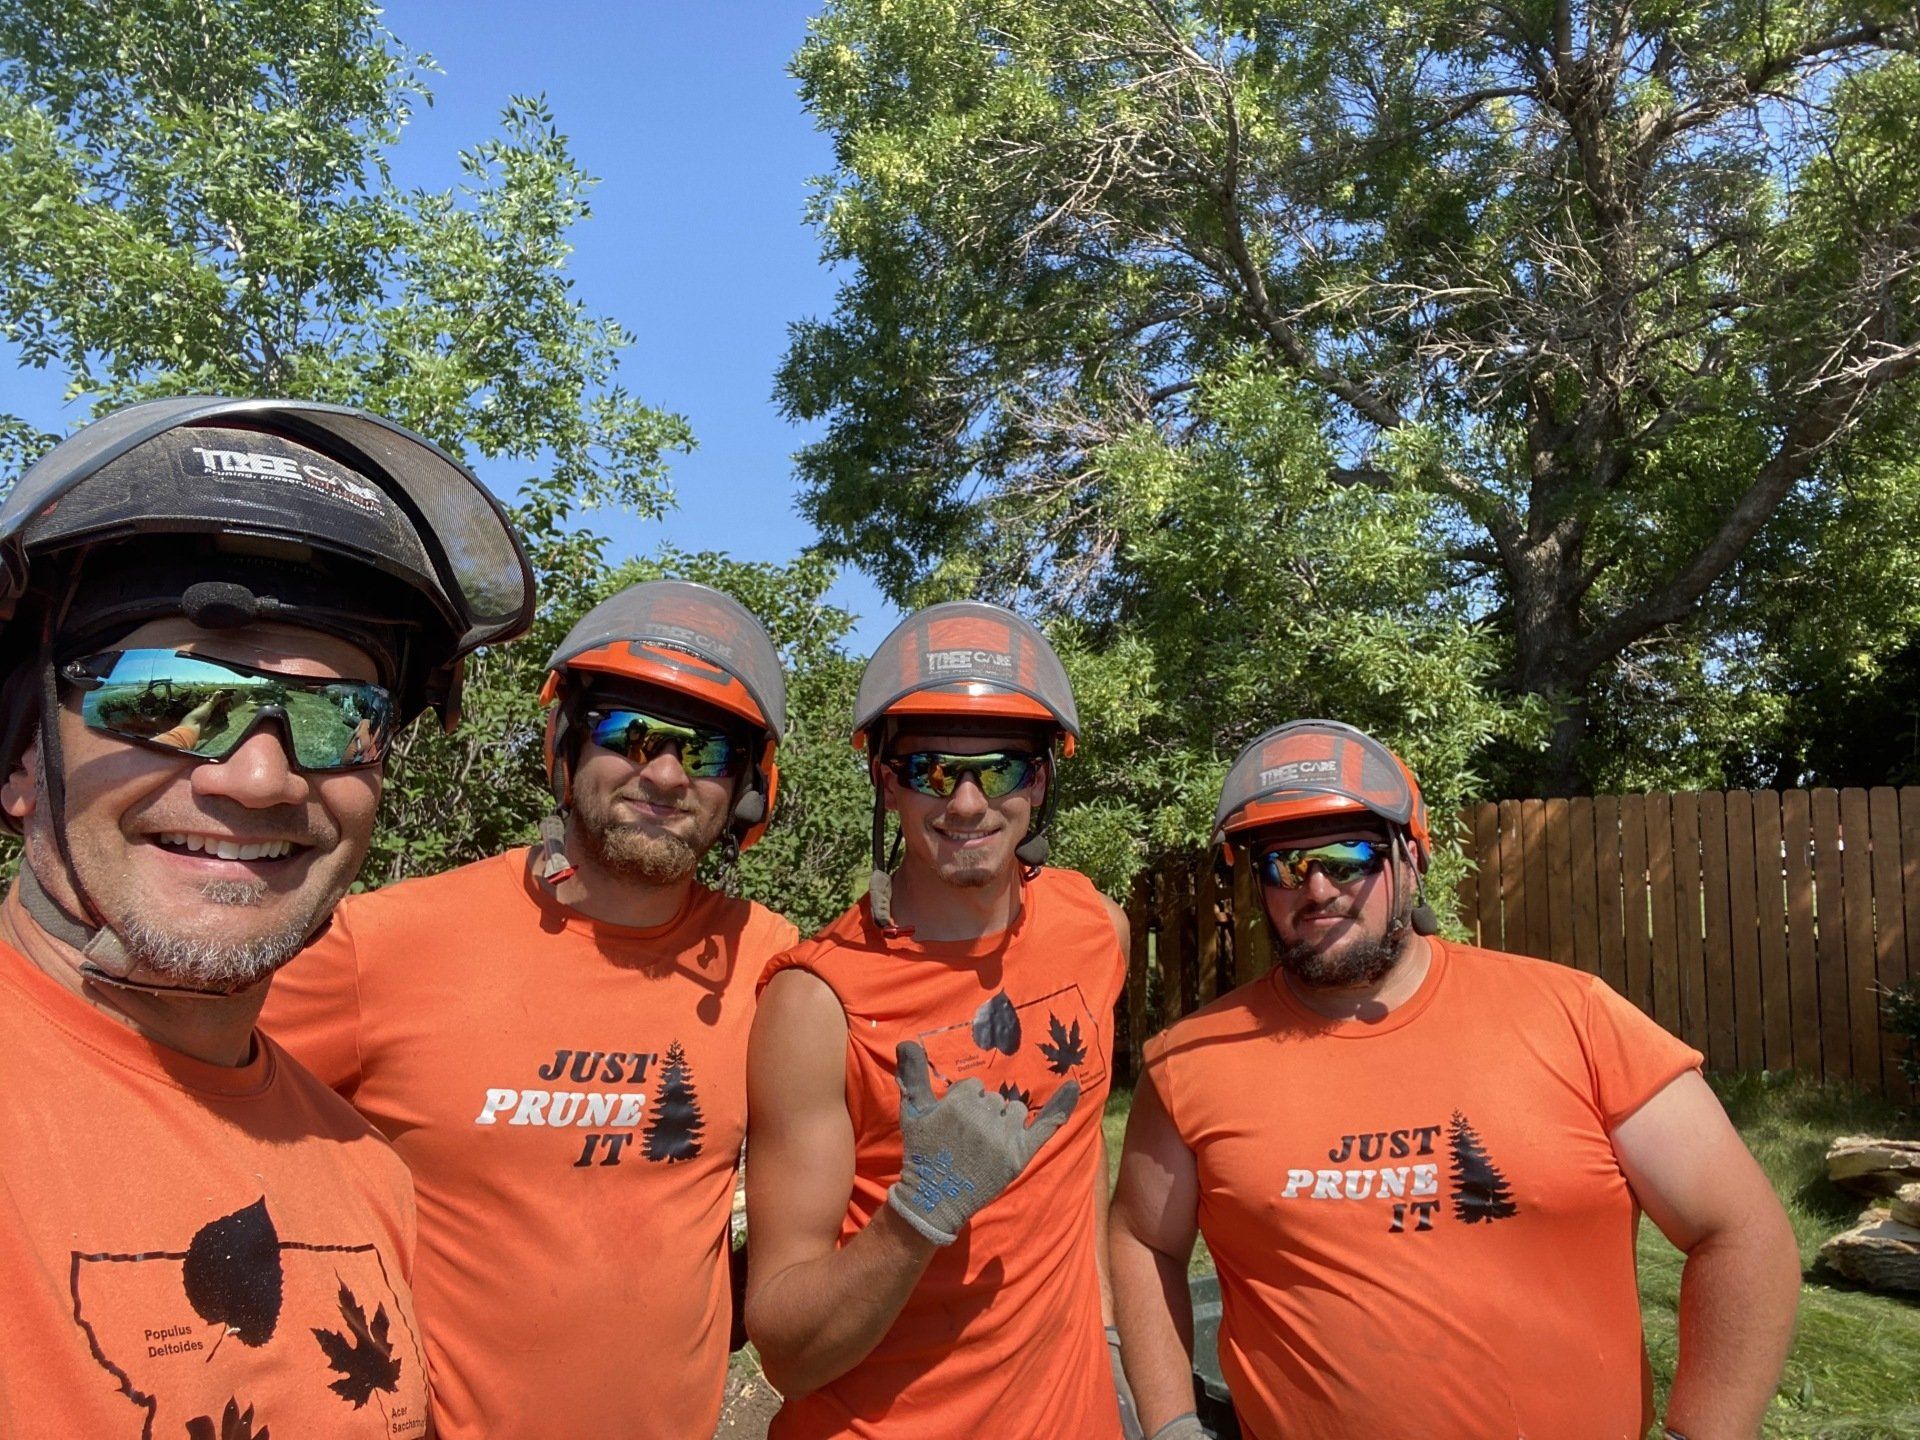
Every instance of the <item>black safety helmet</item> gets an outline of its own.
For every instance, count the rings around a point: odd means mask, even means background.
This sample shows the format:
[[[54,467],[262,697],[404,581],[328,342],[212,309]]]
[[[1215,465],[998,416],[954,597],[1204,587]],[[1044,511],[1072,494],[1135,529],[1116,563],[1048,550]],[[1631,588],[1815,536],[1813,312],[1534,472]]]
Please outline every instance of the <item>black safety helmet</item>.
[[[57,744],[57,663],[156,617],[180,614],[214,630],[270,619],[333,633],[362,644],[375,658],[405,720],[433,708],[449,729],[456,723],[464,656],[480,645],[505,641],[527,629],[533,610],[532,571],[504,510],[467,469],[428,441],[382,418],[348,407],[292,400],[185,397],[139,403],[104,417],[59,444],[21,476],[0,510],[0,776],[15,769],[37,728],[41,732],[52,833],[84,909],[93,910],[65,852],[63,775]],[[117,983],[97,915],[67,916],[66,937],[106,964],[85,967],[89,976]]]

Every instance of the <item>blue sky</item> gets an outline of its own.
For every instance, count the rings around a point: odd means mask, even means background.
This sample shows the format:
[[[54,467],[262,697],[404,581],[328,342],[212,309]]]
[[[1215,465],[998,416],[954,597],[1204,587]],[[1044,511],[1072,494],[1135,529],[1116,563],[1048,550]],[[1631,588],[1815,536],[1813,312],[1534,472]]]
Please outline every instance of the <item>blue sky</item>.
[[[456,153],[495,131],[500,110],[510,95],[544,93],[584,169],[599,179],[593,218],[574,233],[576,292],[593,311],[615,317],[637,338],[621,365],[624,381],[644,400],[688,417],[700,447],[672,466],[680,507],[662,523],[645,525],[598,515],[592,523],[615,536],[622,554],[646,551],[666,540],[688,549],[721,549],[752,560],[789,560],[812,539],[811,528],[794,510],[791,454],[807,436],[778,416],[770,388],[790,321],[831,309],[833,282],[802,219],[809,178],[830,168],[829,144],[802,110],[786,67],[819,0],[665,0],[649,5],[489,0],[392,0],[384,18],[405,48],[432,54],[444,72],[430,80],[436,103],[419,111],[392,159],[401,182],[444,189],[457,183]],[[0,365],[0,407],[55,431],[71,428],[83,414],[59,406],[60,385],[48,377]],[[864,617],[850,642],[858,654],[876,645],[896,616],[862,575],[847,573],[831,598]],[[512,478],[481,472],[499,489]]]

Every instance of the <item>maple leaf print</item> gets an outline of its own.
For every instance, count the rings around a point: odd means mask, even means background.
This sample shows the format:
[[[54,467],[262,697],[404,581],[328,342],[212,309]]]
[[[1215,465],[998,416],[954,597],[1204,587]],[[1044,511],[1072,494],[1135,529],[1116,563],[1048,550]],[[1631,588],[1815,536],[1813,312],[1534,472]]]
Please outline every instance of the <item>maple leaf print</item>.
[[[362,1408],[375,1390],[396,1394],[401,1361],[393,1355],[393,1344],[388,1340],[389,1324],[383,1305],[377,1307],[371,1324],[345,1282],[341,1280],[338,1305],[352,1339],[335,1331],[314,1328],[312,1332],[326,1355],[331,1368],[342,1377],[328,1386],[357,1409]]]
[[[1033,1098],[1030,1090],[1024,1089],[1011,1082],[1001,1083],[997,1090],[1002,1099],[1017,1101],[1030,1110],[1033,1106]]]
[[[1049,1013],[1049,1028],[1053,1043],[1041,1042],[1037,1045],[1053,1073],[1064,1075],[1086,1060],[1086,1048],[1081,1038],[1080,1028],[1077,1018],[1069,1029],[1062,1025],[1058,1017]]]
[[[243,1412],[239,1410],[236,1399],[230,1398],[225,1407],[217,1429],[212,1418],[208,1416],[195,1417],[187,1422],[188,1440],[270,1440],[270,1430],[265,1426],[256,1431],[253,1427],[254,1410],[251,1405]]]

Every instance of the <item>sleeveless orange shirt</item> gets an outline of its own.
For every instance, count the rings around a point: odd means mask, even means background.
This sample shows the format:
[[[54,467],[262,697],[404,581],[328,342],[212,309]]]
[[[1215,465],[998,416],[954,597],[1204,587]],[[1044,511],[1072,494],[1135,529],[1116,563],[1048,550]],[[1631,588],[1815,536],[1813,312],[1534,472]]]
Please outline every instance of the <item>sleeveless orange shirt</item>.
[[[843,1245],[870,1222],[902,1168],[894,1047],[914,1039],[926,1047],[936,1093],[968,1077],[1037,1109],[1069,1078],[1079,1081],[1082,1096],[1068,1121],[1010,1187],[972,1218],[955,1243],[938,1251],[898,1318],[869,1356],[841,1378],[782,1407],[769,1432],[773,1440],[850,1436],[905,1440],[992,1435],[1070,1440],[1114,1440],[1119,1424],[1101,1318],[1094,1229],[1095,1186],[1107,1182],[1099,1167],[1100,1120],[1110,1084],[1112,1015],[1125,978],[1125,960],[1105,904],[1085,877],[1048,867],[1024,887],[1021,914],[1011,929],[973,942],[921,942],[880,936],[863,901],[814,939],[776,961],[765,976],[792,967],[814,973],[834,991],[847,1015],[846,1094],[856,1142],[855,1177],[840,1239]]]
[[[0,1434],[12,1440],[144,1440],[148,1437],[321,1436],[350,1440],[400,1440],[429,1434],[427,1373],[409,1285],[414,1243],[414,1205],[405,1169],[385,1142],[331,1092],[257,1032],[252,1059],[240,1067],[209,1065],[150,1041],[68,991],[14,949],[0,946],[0,1219],[0,1296],[6,1340],[0,1367]]]
[[[1651,1380],[1643,1349],[1635,1257],[1638,1209],[1608,1139],[1613,1127],[1702,1058],[1590,975],[1554,964],[1435,941],[1422,989],[1380,1024],[1325,1020],[1298,1003],[1277,972],[1242,987],[1147,1042],[1147,1071],[1198,1167],[1200,1229],[1218,1268],[1224,1308],[1218,1343],[1222,1369],[1249,1440],[1373,1435],[1424,1440],[1639,1440],[1653,1417]]]
[[[525,849],[344,901],[330,930],[277,979],[261,1023],[389,1136],[413,1173],[421,1211],[417,1289],[442,1440],[540,1440],[565,1435],[681,1440],[711,1435],[721,1410],[729,1332],[728,1225],[745,1117],[745,1055],[757,978],[769,959],[796,941],[792,925],[761,907],[695,886],[679,917],[653,930],[604,925],[561,907],[531,873]]]

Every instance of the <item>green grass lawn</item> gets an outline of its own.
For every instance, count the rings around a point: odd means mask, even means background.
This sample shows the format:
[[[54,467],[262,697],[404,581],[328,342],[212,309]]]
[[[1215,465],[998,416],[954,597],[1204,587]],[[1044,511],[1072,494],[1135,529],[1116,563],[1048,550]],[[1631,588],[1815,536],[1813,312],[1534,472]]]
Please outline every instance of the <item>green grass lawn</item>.
[[[1824,1240],[1851,1226],[1863,1204],[1825,1180],[1824,1154],[1830,1139],[1851,1132],[1920,1138],[1920,1124],[1888,1103],[1848,1089],[1776,1074],[1715,1077],[1715,1089],[1782,1198],[1799,1239],[1804,1278],[1796,1341],[1763,1433],[1781,1437],[1846,1437],[1850,1440],[1911,1440],[1920,1435],[1920,1298],[1900,1299],[1861,1290],[1817,1266],[1817,1253]],[[1649,1352],[1662,1404],[1670,1381],[1675,1357],[1676,1311],[1683,1258],[1650,1223],[1642,1223],[1639,1247],[1642,1308]],[[1111,1160],[1117,1164],[1131,1094],[1117,1092],[1108,1103],[1105,1122]],[[1193,1271],[1202,1274],[1212,1267],[1203,1245],[1196,1249]]]

